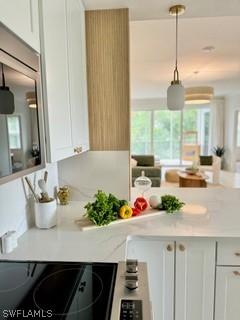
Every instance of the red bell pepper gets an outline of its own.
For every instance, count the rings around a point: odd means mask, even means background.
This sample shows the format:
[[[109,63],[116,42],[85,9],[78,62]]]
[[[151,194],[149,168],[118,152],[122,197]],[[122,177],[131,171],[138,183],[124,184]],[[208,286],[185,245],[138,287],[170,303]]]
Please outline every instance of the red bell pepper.
[[[141,209],[140,211],[139,209],[134,207],[133,209],[132,207],[132,215],[135,216],[139,215],[141,213]]]
[[[142,197],[138,197],[135,201],[134,203],[134,207],[140,210],[141,211],[145,211],[143,210],[147,209],[148,205],[148,203],[146,199]]]

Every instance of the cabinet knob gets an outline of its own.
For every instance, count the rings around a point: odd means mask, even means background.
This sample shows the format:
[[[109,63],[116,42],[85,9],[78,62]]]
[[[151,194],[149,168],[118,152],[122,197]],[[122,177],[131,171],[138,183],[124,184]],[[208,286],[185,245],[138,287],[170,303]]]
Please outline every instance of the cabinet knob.
[[[240,257],[240,252],[236,252],[235,255],[235,256]]]
[[[167,247],[167,251],[171,252],[172,250],[173,252],[173,246],[170,244],[168,244]]]
[[[240,276],[240,271],[233,271],[233,274],[236,276]]]
[[[183,250],[184,252],[186,248],[185,247],[185,246],[182,244],[179,245],[179,250],[183,252]]]
[[[82,147],[81,146],[79,147],[75,147],[74,149],[74,153],[77,153],[78,154],[82,152]]]

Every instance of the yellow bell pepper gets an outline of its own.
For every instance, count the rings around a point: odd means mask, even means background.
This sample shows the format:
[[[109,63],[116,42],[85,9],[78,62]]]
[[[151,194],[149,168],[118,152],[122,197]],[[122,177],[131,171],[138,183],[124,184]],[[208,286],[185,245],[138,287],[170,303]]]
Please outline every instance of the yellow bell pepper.
[[[132,208],[127,205],[125,205],[121,207],[119,211],[119,216],[123,219],[127,219],[131,217],[132,217],[133,211],[132,213]]]

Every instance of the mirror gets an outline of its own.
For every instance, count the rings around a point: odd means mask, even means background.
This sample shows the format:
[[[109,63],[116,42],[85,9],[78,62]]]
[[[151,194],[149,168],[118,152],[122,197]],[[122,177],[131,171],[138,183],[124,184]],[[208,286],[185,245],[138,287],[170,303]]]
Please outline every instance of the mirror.
[[[14,108],[11,113],[1,111],[2,110],[6,111],[8,108],[5,107],[6,100],[0,95],[0,177],[5,177],[24,170],[32,168],[41,164],[41,151],[39,130],[38,107],[36,84],[36,81],[28,76],[4,64],[4,73],[5,83],[14,97]]]

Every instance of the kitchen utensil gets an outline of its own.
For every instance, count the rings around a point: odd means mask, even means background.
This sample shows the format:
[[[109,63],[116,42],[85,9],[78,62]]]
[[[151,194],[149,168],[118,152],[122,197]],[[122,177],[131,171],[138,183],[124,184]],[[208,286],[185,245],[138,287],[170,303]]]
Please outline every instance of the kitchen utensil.
[[[47,183],[48,175],[48,171],[45,171],[44,174],[44,179],[45,183]]]
[[[47,185],[44,179],[40,179],[39,181],[38,179],[38,185],[42,192],[41,193],[42,199],[41,197],[41,202],[49,202],[50,200],[47,190]]]
[[[29,188],[31,191],[34,197],[37,202],[39,201],[39,198],[35,192],[33,187],[29,179],[27,178],[29,177],[25,177],[25,181],[26,181],[29,187]]]

